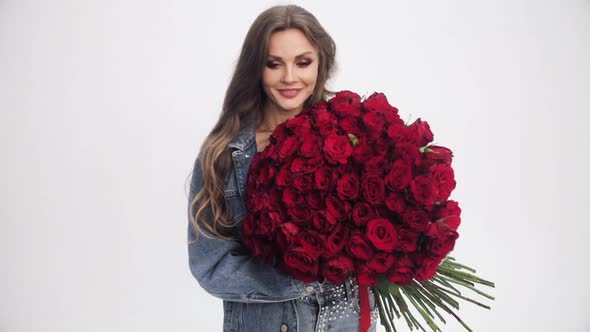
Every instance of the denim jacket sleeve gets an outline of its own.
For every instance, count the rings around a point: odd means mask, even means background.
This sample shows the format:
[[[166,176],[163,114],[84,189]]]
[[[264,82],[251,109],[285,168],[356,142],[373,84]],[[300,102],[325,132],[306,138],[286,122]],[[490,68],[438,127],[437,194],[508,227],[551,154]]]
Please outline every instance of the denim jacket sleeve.
[[[241,242],[234,240],[225,240],[214,237],[208,232],[206,237],[201,234],[197,237],[190,221],[190,215],[193,211],[190,204],[197,193],[203,185],[202,175],[200,165],[200,159],[197,158],[193,172],[190,189],[189,202],[188,248],[189,262],[191,272],[203,289],[212,295],[225,300],[239,302],[280,302],[302,297],[314,292],[318,286],[318,282],[306,284],[279,270],[252,257],[239,254],[244,251]],[[205,217],[210,221],[211,215],[209,207],[205,212]]]

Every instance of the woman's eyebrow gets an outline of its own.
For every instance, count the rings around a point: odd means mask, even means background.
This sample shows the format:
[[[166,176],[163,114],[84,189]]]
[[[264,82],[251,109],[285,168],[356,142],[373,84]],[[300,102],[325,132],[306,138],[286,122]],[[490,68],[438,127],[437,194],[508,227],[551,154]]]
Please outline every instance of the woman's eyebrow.
[[[296,56],[295,58],[298,59],[296,58],[301,58],[303,56],[308,54],[312,54],[314,52],[310,51],[306,51],[308,52],[305,52]],[[274,58],[278,60],[282,60],[282,58],[278,56],[269,54],[268,58]]]

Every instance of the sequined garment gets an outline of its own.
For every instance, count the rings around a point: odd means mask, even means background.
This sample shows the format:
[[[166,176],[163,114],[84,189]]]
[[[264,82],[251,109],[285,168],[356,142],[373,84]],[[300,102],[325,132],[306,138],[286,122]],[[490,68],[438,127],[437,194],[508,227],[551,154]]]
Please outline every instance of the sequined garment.
[[[328,282],[320,285],[320,290],[312,295],[303,297],[302,300],[308,303],[317,305],[319,311],[315,328],[315,332],[332,332],[357,331],[360,317],[359,288],[355,278],[350,278],[340,285],[335,285]],[[376,331],[376,325],[378,317],[378,309],[375,305],[375,299],[373,290],[369,287],[369,299],[371,311],[371,327],[368,331]]]

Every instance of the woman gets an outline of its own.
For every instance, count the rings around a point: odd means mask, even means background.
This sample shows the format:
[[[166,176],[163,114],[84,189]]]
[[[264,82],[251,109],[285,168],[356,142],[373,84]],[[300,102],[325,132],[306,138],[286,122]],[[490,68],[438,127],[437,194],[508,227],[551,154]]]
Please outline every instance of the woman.
[[[335,69],[335,44],[313,15],[301,7],[290,5],[272,7],[259,15],[248,32],[232,79],[227,90],[221,115],[217,123],[203,144],[194,168],[190,192],[189,259],[191,272],[205,291],[224,300],[224,331],[359,331],[359,308],[358,289],[355,279],[351,278],[341,285],[316,282],[304,283],[247,255],[240,240],[240,223],[245,215],[245,187],[249,166],[254,155],[266,147],[272,130],[279,124],[293,117],[303,109],[333,94],[324,87]],[[371,292],[370,301],[372,321],[371,331],[375,331],[377,314],[374,297]]]

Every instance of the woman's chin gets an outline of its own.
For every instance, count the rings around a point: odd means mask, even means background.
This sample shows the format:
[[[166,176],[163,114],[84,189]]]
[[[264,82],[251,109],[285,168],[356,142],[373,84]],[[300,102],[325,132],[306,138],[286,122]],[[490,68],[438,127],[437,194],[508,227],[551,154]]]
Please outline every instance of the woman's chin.
[[[279,109],[289,112],[293,112],[299,109],[301,109],[302,105],[302,104],[284,103],[279,103],[277,105]]]

